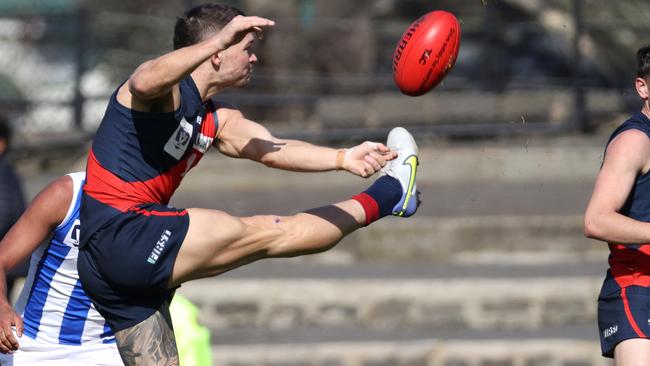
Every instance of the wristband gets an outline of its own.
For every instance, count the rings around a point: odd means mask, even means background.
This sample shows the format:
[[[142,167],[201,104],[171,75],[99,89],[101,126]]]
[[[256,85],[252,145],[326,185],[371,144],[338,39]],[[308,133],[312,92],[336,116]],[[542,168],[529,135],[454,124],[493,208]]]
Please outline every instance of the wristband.
[[[341,170],[343,169],[343,165],[345,158],[346,149],[340,149],[342,150],[338,150],[336,158],[336,168],[337,170]]]

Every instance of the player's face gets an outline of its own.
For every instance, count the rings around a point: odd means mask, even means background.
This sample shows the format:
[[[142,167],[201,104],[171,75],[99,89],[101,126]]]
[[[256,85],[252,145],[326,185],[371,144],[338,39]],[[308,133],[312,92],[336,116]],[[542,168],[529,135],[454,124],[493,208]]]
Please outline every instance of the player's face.
[[[219,71],[222,75],[225,81],[230,85],[236,87],[244,87],[249,84],[252,73],[253,64],[257,62],[257,56],[253,53],[251,49],[255,40],[255,33],[248,33],[241,41],[233,45],[221,53],[222,63]]]

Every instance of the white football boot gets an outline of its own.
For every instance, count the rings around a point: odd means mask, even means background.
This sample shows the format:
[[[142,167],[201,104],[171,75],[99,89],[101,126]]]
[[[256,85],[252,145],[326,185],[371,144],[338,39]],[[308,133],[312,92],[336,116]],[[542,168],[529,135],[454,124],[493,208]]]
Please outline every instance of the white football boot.
[[[396,127],[389,132],[386,145],[390,149],[398,152],[398,157],[388,162],[386,166],[382,169],[383,173],[396,179],[400,182],[403,194],[399,202],[394,207],[392,211],[393,215],[403,217],[407,217],[413,215],[417,210],[419,203],[416,181],[416,177],[418,162],[418,148],[411,134],[404,128],[400,127]]]

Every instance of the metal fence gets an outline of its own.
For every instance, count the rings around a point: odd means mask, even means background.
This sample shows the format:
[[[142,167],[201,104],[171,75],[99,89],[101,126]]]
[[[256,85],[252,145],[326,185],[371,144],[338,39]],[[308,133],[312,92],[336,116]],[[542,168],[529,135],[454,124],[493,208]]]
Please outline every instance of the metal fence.
[[[283,1],[245,0],[229,2],[249,13],[273,17],[278,24],[256,48],[260,61],[249,89],[224,92],[220,97],[241,107],[250,118],[264,122],[279,135],[332,140],[384,134],[385,130],[395,124],[409,125],[418,134],[470,136],[496,135],[527,132],[591,131],[601,124],[614,121],[638,105],[633,88],[635,50],[646,43],[648,9],[644,1],[606,2],[594,0],[562,0],[539,2],[516,0],[486,1],[397,1],[289,0]],[[110,93],[138,64],[170,49],[174,16],[196,1],[186,1],[163,6],[155,1],[2,0],[0,10],[0,113],[9,117],[26,147],[60,145],[90,138],[99,123]],[[423,13],[435,9],[451,10],[460,18],[463,36],[457,65],[443,83],[424,97],[412,98],[400,95],[392,81],[391,62],[394,46],[409,23]]]

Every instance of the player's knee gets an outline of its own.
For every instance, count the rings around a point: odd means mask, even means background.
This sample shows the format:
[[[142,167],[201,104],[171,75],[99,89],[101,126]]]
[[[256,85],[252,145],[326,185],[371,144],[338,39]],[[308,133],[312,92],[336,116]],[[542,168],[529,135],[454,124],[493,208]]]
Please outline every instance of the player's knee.
[[[295,242],[302,234],[292,225],[291,221],[292,217],[287,217],[275,215],[260,215],[242,219],[247,233],[250,237],[259,240],[266,254],[270,256],[277,256],[282,255],[291,244]]]
[[[288,228],[285,217],[274,215],[259,215],[261,216],[245,217],[241,218],[229,216],[222,223],[226,230],[224,230],[218,226],[213,230],[214,237],[219,239],[223,242],[228,243],[227,246],[234,248],[247,248],[245,252],[256,252],[263,253],[274,247],[280,242],[288,240]]]
[[[282,217],[276,216],[270,217],[275,228],[275,236],[273,241],[268,244],[267,251],[268,255],[272,257],[289,257],[320,252],[327,249],[315,233],[320,228],[310,225],[306,225],[298,219],[298,216]]]

